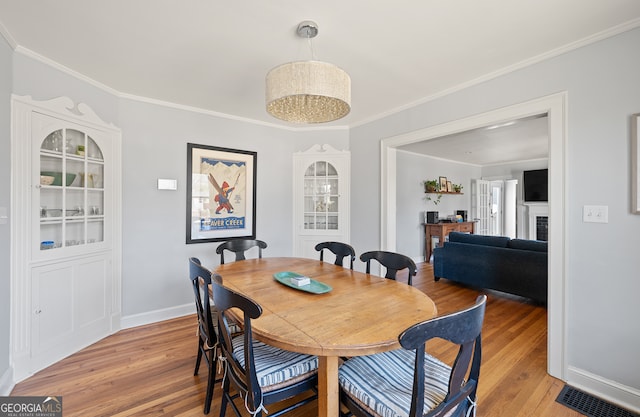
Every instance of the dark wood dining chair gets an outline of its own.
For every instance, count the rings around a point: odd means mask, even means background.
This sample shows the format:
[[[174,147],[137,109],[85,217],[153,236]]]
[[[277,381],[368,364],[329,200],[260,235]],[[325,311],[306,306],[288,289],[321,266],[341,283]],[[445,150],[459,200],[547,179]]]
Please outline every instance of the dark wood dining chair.
[[[328,241],[319,243],[315,246],[315,250],[320,252],[320,261],[324,261],[323,257],[324,249],[331,251],[335,256],[335,260],[334,264],[340,266],[344,266],[343,263],[345,257],[349,257],[350,261],[350,269],[353,270],[354,261],[356,256],[355,251],[353,247],[345,243],[339,242]]]
[[[245,253],[246,251],[254,247],[258,247],[258,257],[262,259],[262,250],[268,247],[265,241],[250,239],[234,239],[221,243],[216,249],[216,253],[220,255],[220,264],[225,264],[224,253],[225,250],[230,251],[235,253],[235,261],[246,260]]]
[[[366,273],[370,273],[370,263],[373,258],[386,268],[385,278],[391,279],[395,280],[398,271],[405,269],[408,269],[408,285],[412,285],[412,279],[417,273],[417,268],[415,262],[410,258],[404,255],[395,252],[379,251],[369,251],[360,255],[360,260],[366,263]]]
[[[217,313],[210,301],[209,292],[208,288],[211,283],[212,273],[210,270],[203,266],[198,258],[192,257],[189,260],[189,274],[194,293],[198,323],[198,348],[194,376],[198,375],[199,369],[203,356],[208,365],[208,378],[204,408],[204,414],[208,414],[210,410],[214,390],[217,358],[217,348],[218,340],[215,328],[217,320]]]
[[[254,339],[252,335],[251,321],[260,317],[262,313],[262,307],[252,300],[222,285],[222,278],[218,276],[212,280],[212,291],[214,302],[218,310],[218,330],[220,337],[220,345],[224,359],[225,372],[220,417],[224,417],[229,404],[238,417],[243,416],[234,400],[238,398],[244,399],[241,406],[254,416],[261,417],[264,410],[270,417],[276,417],[317,399],[317,376],[318,360],[317,356],[303,354],[287,351],[263,343]],[[232,332],[234,320],[227,312],[233,308],[242,313],[243,333],[238,335]],[[305,395],[278,411],[266,410],[266,406],[297,396],[309,391],[309,395]],[[231,389],[232,383],[235,389],[233,395]]]
[[[393,415],[402,415],[410,417],[464,417],[474,410],[481,362],[481,332],[487,299],[486,295],[480,295],[472,307],[413,325],[398,336],[402,349],[349,359],[339,369],[340,400],[356,417],[379,417]],[[439,338],[450,342],[459,349],[452,367],[425,352],[425,343],[434,338]]]

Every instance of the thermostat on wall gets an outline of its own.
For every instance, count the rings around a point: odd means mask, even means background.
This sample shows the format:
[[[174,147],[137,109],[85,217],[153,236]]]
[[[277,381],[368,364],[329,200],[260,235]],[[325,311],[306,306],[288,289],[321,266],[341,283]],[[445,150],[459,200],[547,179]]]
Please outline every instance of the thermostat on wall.
[[[158,189],[161,190],[177,190],[177,180],[173,179],[158,179]]]

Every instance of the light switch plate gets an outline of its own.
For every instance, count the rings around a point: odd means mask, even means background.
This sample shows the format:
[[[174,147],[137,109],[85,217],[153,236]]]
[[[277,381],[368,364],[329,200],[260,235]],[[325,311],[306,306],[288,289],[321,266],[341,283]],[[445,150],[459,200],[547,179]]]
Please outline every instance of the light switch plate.
[[[177,188],[177,180],[173,179],[158,179],[158,189],[161,190],[176,190]]]
[[[608,206],[597,206],[585,205],[583,208],[583,222],[604,223],[608,223]]]

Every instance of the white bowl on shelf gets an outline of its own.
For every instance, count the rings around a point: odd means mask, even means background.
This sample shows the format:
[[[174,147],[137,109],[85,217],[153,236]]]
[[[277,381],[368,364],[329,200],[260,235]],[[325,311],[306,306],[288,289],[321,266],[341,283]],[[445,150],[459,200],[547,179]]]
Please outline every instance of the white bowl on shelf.
[[[50,185],[54,182],[55,178],[56,177],[51,176],[41,175],[40,178],[40,184],[43,185]]]

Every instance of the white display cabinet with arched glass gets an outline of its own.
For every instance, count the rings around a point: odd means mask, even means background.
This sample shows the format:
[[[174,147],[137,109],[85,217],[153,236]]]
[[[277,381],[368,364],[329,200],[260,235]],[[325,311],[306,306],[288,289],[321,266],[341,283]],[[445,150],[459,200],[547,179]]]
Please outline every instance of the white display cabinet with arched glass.
[[[314,248],[317,243],[324,241],[338,241],[349,243],[350,236],[349,217],[350,151],[338,151],[325,143],[324,145],[315,145],[306,151],[294,154],[294,255],[315,259],[318,255]]]
[[[16,380],[20,380],[119,329],[121,310],[121,178],[121,133],[119,129],[101,119],[87,106],[63,97],[46,101],[37,101],[28,97],[12,96],[12,103],[12,220],[11,323],[11,352]]]
[[[309,163],[304,175],[304,229],[309,230],[337,230],[339,225],[339,176],[336,167],[330,162],[324,160],[320,160]]]
[[[35,251],[47,251],[80,246],[95,245],[105,241],[105,190],[104,186],[105,170],[105,160],[101,147],[88,132],[74,128],[61,128],[48,133],[41,142],[39,138],[34,138],[39,146],[39,177],[38,192],[39,229],[40,235],[36,242]]]

